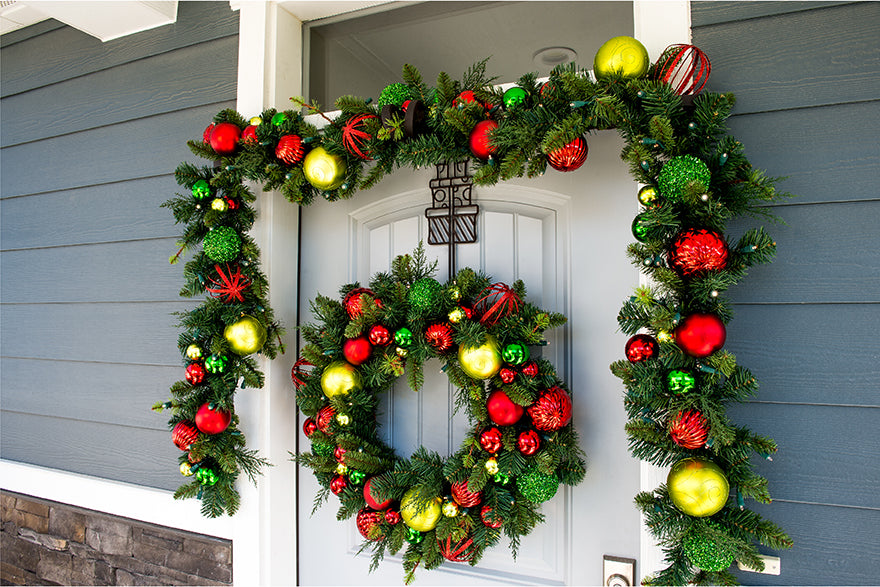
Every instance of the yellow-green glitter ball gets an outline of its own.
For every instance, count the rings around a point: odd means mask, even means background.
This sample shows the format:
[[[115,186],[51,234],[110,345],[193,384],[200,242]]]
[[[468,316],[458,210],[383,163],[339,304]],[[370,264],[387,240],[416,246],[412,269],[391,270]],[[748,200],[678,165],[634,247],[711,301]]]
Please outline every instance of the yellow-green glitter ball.
[[[702,191],[709,187],[711,176],[709,170],[705,163],[697,157],[690,155],[681,155],[673,158],[662,166],[658,179],[658,185],[661,195],[670,200],[677,201],[682,198],[687,187],[692,182],[698,182],[702,187]]]
[[[549,500],[556,494],[559,484],[558,478],[554,475],[546,475],[536,468],[516,478],[516,482],[517,488],[524,498],[530,501],[539,503]]]
[[[689,533],[684,538],[682,543],[685,556],[696,566],[704,571],[711,572],[718,572],[727,569],[733,562],[735,557],[733,553],[719,548],[714,540]]]
[[[188,462],[181,463],[179,468],[180,472],[183,476],[191,476],[194,474],[192,470],[191,464]]]
[[[219,263],[234,261],[239,255],[241,244],[241,239],[237,233],[232,227],[221,226],[211,230],[205,237],[203,243],[203,248],[206,255],[212,260]]]

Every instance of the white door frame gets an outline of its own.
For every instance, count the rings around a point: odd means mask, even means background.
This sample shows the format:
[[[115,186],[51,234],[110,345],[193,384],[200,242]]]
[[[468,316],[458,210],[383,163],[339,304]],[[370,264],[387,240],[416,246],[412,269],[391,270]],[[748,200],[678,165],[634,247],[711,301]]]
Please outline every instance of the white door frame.
[[[288,373],[295,349],[295,335],[289,331],[284,341],[288,350],[283,359],[263,362],[267,383],[262,391],[240,391],[236,407],[250,444],[274,464],[260,479],[257,488],[243,482],[241,488],[243,506],[233,519],[233,579],[236,584],[292,585],[297,575],[297,524],[294,491],[297,473],[286,452],[296,447],[297,429],[288,419],[297,412]],[[303,87],[303,18],[308,18],[301,10],[316,3],[230,0],[231,8],[240,11],[239,60],[237,110],[246,116],[254,115],[271,106],[281,110],[290,108],[289,98],[301,94]],[[259,216],[252,233],[262,250],[263,268],[269,281],[273,307],[279,319],[291,329],[297,323],[298,207],[289,203],[277,192],[260,194],[258,201]],[[669,44],[690,42],[690,0],[633,0],[634,36],[644,43],[654,61]],[[638,573],[640,577],[662,568],[663,555],[643,524],[641,534]],[[642,490],[653,490],[665,479],[665,470],[642,463],[640,475]],[[327,15],[351,10],[353,2],[320,2]]]

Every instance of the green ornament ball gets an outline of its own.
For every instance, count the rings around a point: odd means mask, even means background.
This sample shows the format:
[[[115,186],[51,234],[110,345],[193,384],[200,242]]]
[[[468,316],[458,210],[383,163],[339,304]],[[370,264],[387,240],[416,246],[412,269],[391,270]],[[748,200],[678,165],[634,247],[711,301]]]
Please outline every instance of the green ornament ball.
[[[221,226],[213,229],[205,236],[203,243],[203,248],[206,255],[213,261],[220,263],[229,262],[235,260],[239,255],[241,244],[241,239],[237,232],[233,228],[225,226]]]
[[[395,332],[394,336],[394,340],[395,344],[401,347],[409,347],[413,342],[413,336],[412,332],[409,328],[403,327]]]
[[[539,503],[547,501],[555,495],[558,489],[559,481],[555,475],[546,475],[536,468],[516,478],[516,482],[517,488],[524,498],[530,501]]]
[[[406,534],[405,539],[411,544],[419,544],[424,540],[424,536],[421,532],[410,527],[406,527]]]
[[[314,442],[311,447],[312,453],[318,456],[323,456],[328,457],[334,455],[335,447],[334,445],[326,442]]]
[[[714,540],[689,533],[684,538],[682,544],[685,556],[697,567],[704,571],[711,572],[718,572],[727,569],[733,562],[735,557],[733,553],[719,547]]]
[[[211,486],[217,483],[218,478],[215,472],[211,469],[202,467],[197,470],[196,475],[197,480],[203,485],[207,485]]]
[[[354,470],[349,470],[349,479],[353,484],[358,485],[364,482],[365,478],[366,478],[366,474],[360,471]]]
[[[192,193],[193,197],[197,200],[203,200],[211,196],[211,189],[209,184],[207,180],[202,179],[195,182],[192,187]]]
[[[640,242],[645,242],[648,238],[648,234],[650,230],[650,226],[644,218],[644,214],[639,213],[633,220],[631,227],[632,235]]]
[[[525,102],[527,95],[526,91],[522,88],[517,86],[514,86],[505,91],[502,98],[505,108],[512,108]]]
[[[701,184],[704,189],[708,188],[711,177],[709,170],[705,163],[697,157],[690,155],[681,155],[673,158],[663,165],[660,171],[658,179],[658,185],[661,195],[672,201],[679,201],[684,197],[685,191],[692,181]]]
[[[278,112],[271,118],[271,123],[275,126],[281,126],[287,119],[287,115],[283,112]]]
[[[519,365],[523,364],[529,360],[530,354],[528,347],[522,343],[511,343],[506,345],[502,353],[502,357],[507,364],[514,365]]]
[[[383,89],[378,99],[378,106],[381,107],[387,105],[391,105],[402,106],[404,102],[413,98],[410,88],[406,84],[400,83],[392,83]]]
[[[438,282],[431,278],[424,278],[416,281],[411,287],[408,293],[408,301],[412,309],[420,312],[428,310],[437,304],[441,300],[443,293],[443,286]]]
[[[218,373],[223,373],[226,369],[228,361],[228,358],[222,355],[213,354],[205,359],[205,368],[208,372],[217,374]]]
[[[696,381],[693,375],[687,371],[678,369],[672,370],[667,374],[667,386],[670,392],[677,394],[685,394],[690,392],[694,389]]]

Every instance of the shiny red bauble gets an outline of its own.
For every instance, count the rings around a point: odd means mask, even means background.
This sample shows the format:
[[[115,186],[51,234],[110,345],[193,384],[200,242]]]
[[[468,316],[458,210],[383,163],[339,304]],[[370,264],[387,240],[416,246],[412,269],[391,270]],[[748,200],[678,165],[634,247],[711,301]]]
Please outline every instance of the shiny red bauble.
[[[570,397],[561,387],[555,386],[542,392],[538,398],[528,409],[528,413],[532,420],[535,428],[542,431],[552,431],[557,430],[565,426],[570,422],[572,413],[572,406]]]
[[[218,408],[214,408],[208,403],[204,403],[198,410],[195,416],[195,425],[201,432],[211,435],[223,432],[229,425],[232,417],[230,412]]]
[[[489,132],[498,127],[498,123],[492,120],[484,120],[477,123],[470,134],[469,141],[470,150],[474,156],[482,160],[488,160],[489,156],[496,152],[496,147],[490,143],[489,136]]]
[[[537,376],[539,372],[539,369],[537,363],[533,361],[529,361],[522,369],[522,373],[530,378],[533,378]]]
[[[370,330],[368,336],[370,343],[377,346],[383,346],[388,345],[391,341],[391,335],[389,330],[385,326],[379,325],[374,325]]]
[[[237,143],[241,136],[241,129],[236,125],[228,122],[224,122],[215,125],[210,135],[209,142],[211,147],[218,155],[225,156],[231,155],[235,152]]]
[[[498,516],[493,512],[492,508],[487,505],[482,508],[480,513],[483,524],[491,528],[500,528],[503,523],[499,516]]]
[[[690,356],[698,358],[706,357],[721,349],[726,341],[726,329],[721,319],[714,314],[692,314],[684,318],[676,328],[674,332],[675,342],[684,353]]]
[[[487,402],[487,409],[491,420],[496,424],[503,426],[509,426],[515,424],[522,416],[525,408],[513,402],[502,390],[495,390],[489,394]]]
[[[634,363],[642,362],[656,357],[659,353],[659,344],[656,339],[646,334],[637,334],[630,338],[625,345],[625,354],[629,362]]]
[[[242,131],[241,138],[241,142],[254,144],[258,143],[258,138],[256,132],[257,127],[254,125],[249,125]]]
[[[275,154],[276,158],[289,165],[293,165],[298,163],[303,160],[305,149],[301,138],[297,135],[285,135],[280,138],[275,150]]]
[[[455,502],[462,507],[474,507],[482,501],[482,493],[479,491],[475,492],[468,490],[468,480],[453,483],[451,487],[451,494]]]
[[[203,144],[210,144],[210,137],[213,130],[216,125],[212,122],[207,126],[203,132]]]
[[[316,415],[316,423],[318,430],[326,434],[330,434],[330,426],[334,419],[335,415],[335,411],[332,406],[328,405],[321,408]]]
[[[492,427],[485,430],[480,434],[479,441],[482,448],[489,453],[497,453],[502,447],[502,435],[498,428]]]
[[[382,538],[382,532],[372,530],[382,522],[383,516],[382,512],[372,510],[368,508],[364,508],[357,513],[356,518],[356,525],[360,533],[365,539],[372,540],[378,540]]]
[[[177,423],[172,431],[172,441],[179,449],[184,451],[188,450],[191,445],[197,441],[198,437],[198,431],[192,422],[182,421]]]
[[[338,463],[344,463],[344,455],[346,454],[347,450],[341,446],[337,446],[334,451],[334,457]]]
[[[537,432],[533,430],[526,430],[519,434],[516,442],[517,448],[523,455],[528,456],[534,455],[540,448],[540,438]]]
[[[387,509],[384,516],[386,522],[390,525],[395,525],[401,521],[401,517],[398,511]]]
[[[310,418],[306,418],[304,422],[302,428],[304,433],[307,438],[310,438],[318,429],[317,424],[314,419]]]
[[[187,366],[185,370],[185,377],[186,381],[193,385],[197,385],[203,382],[206,374],[204,367],[198,363],[194,363]]]
[[[343,305],[351,319],[353,319],[361,315],[362,312],[361,295],[365,294],[375,299],[375,294],[369,288],[357,288],[350,291],[343,300]],[[380,300],[375,300],[378,306],[382,307]]]
[[[578,169],[586,161],[588,154],[588,148],[586,140],[581,136],[561,147],[553,151],[547,155],[549,165],[554,169],[564,172],[572,171]]]
[[[370,357],[372,352],[372,346],[365,336],[352,339],[347,339],[343,346],[343,354],[347,361],[353,365],[360,365],[367,361]]]
[[[345,477],[340,475],[336,475],[331,481],[330,484],[330,488],[331,492],[335,495],[339,495],[347,486],[347,481]]]
[[[502,367],[499,372],[499,376],[504,384],[511,384],[514,380],[517,372],[513,369],[508,367]]]
[[[373,479],[371,476],[365,483],[363,489],[363,493],[366,504],[371,508],[375,510],[380,510],[384,509],[390,505],[391,500],[387,499],[381,502],[377,501],[371,492],[371,483]]]
[[[667,256],[667,260],[670,267],[684,277],[688,277],[701,274],[708,271],[724,269],[726,267],[729,254],[727,244],[722,235],[712,230],[691,228],[680,232],[670,246]]]

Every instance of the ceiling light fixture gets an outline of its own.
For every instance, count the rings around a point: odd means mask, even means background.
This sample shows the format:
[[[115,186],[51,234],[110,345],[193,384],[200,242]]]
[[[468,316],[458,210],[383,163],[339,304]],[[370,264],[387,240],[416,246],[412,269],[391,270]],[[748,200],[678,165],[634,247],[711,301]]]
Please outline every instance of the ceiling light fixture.
[[[558,65],[575,61],[577,57],[576,51],[567,47],[546,47],[535,52],[533,56],[533,64],[540,68],[552,68]]]

